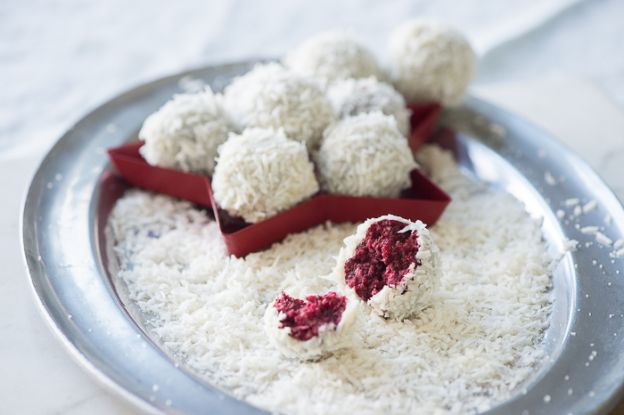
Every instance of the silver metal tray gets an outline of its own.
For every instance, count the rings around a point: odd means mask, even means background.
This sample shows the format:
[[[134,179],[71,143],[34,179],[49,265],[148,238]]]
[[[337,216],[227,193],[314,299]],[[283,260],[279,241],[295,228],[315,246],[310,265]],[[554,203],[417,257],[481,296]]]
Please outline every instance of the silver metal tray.
[[[261,411],[203,382],[181,367],[148,337],[143,317],[124,296],[124,287],[114,280],[116,264],[105,234],[106,217],[115,201],[124,192],[125,184],[109,175],[111,167],[104,150],[134,138],[144,118],[180,90],[179,80],[186,76],[201,79],[219,91],[233,76],[248,70],[252,61],[200,69],[158,80],[130,91],[106,103],[85,117],[62,136],[43,161],[33,179],[25,201],[22,222],[24,255],[38,302],[47,321],[74,358],[99,380],[146,411],[160,413],[255,414]],[[489,414],[565,414],[606,413],[621,396],[624,379],[624,275],[620,275],[624,259],[609,257],[613,249],[595,243],[593,235],[585,235],[570,222],[558,219],[555,213],[571,197],[599,203],[596,209],[577,218],[581,226],[603,224],[605,234],[614,241],[624,237],[624,210],[612,193],[586,164],[548,135],[505,111],[477,99],[469,98],[464,106],[446,112],[442,122],[459,133],[453,141],[441,143],[452,148],[467,173],[511,193],[521,200],[532,215],[543,218],[543,232],[553,252],[563,251],[567,238],[579,240],[579,250],[565,254],[553,274],[555,300],[551,324],[544,337],[551,360],[535,370],[534,376],[518,388],[513,398],[490,410]],[[555,187],[547,183],[545,165],[549,174],[560,182]],[[611,224],[604,224],[606,214],[612,218]],[[587,358],[595,351],[595,359]]]

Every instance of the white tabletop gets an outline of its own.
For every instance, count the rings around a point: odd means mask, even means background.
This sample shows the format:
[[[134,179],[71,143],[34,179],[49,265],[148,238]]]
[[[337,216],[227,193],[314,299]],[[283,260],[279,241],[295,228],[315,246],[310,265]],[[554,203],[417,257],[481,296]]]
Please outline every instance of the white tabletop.
[[[345,1],[300,2],[275,0],[264,2],[224,1],[202,2],[194,0],[178,1],[175,9],[165,11],[165,2],[133,2],[132,9],[122,0],[102,2],[3,2],[0,6],[0,38],[13,40],[0,43],[0,77],[5,83],[0,99],[0,188],[4,194],[0,208],[0,365],[0,398],[5,413],[36,414],[123,414],[135,411],[95,383],[69,357],[49,331],[34,304],[21,258],[18,227],[21,199],[33,170],[53,140],[85,111],[131,85],[190,66],[244,57],[277,55],[310,32],[336,27],[348,27],[379,51],[384,51],[381,37],[403,18],[420,14],[441,16],[465,29],[484,55],[473,92],[517,113],[544,127],[582,155],[624,201],[624,181],[620,166],[624,165],[624,116],[618,106],[624,105],[624,54],[617,53],[622,38],[614,33],[622,25],[617,19],[624,11],[624,2],[582,3],[570,0],[508,3],[503,7],[493,0],[479,3],[479,9],[491,11],[477,18],[475,0],[449,9],[450,2],[404,1],[389,2]],[[595,39],[591,49],[581,47],[588,39]],[[271,24],[260,25],[270,18]]]

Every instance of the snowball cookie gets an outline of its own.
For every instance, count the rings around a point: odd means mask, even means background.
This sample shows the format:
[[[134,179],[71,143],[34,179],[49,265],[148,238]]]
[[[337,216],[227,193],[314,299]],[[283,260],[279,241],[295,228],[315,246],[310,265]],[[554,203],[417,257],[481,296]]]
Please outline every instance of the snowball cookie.
[[[329,193],[359,196],[398,197],[401,191],[411,185],[410,172],[417,166],[406,139],[398,129],[394,118],[377,112],[357,115],[342,120],[326,130],[320,147],[315,157],[321,188]]]
[[[374,77],[358,79],[348,79],[337,81],[328,88],[327,93],[328,98],[337,117],[341,119],[358,114],[379,111],[387,115],[393,116],[401,133],[406,136],[409,132],[410,126],[410,113],[403,98],[391,85],[379,81]]]
[[[317,192],[319,188],[314,172],[314,167],[308,156],[307,150],[304,144],[288,139],[282,130],[252,128],[243,130],[241,135],[231,134],[226,142],[219,148],[217,163],[212,180],[213,197],[219,206],[233,216],[242,217],[247,223],[254,223],[274,215],[293,206]]]
[[[231,127],[222,108],[221,97],[215,95],[208,87],[204,92],[189,94],[182,94],[176,95],[156,112],[150,115],[145,121],[139,133],[139,138],[146,142],[140,149],[140,153],[149,164],[211,175],[214,169],[217,149],[226,139]]]
[[[224,91],[225,105],[232,119],[240,130],[247,127],[277,128],[283,128],[288,138],[305,143],[310,148],[316,146],[322,135],[323,130],[333,121],[333,114],[328,100],[316,81],[309,78],[299,76],[285,69],[280,64],[270,63],[271,64],[258,65],[248,73],[235,79]]]
[[[469,83],[473,76],[476,58],[472,48],[466,39],[458,32],[439,23],[421,20],[416,20],[405,23],[397,28],[392,34],[390,40],[390,65],[391,76],[396,87],[405,97],[408,102],[425,101],[436,101],[446,105],[455,105],[459,103],[467,88]]]
[[[272,344],[286,357],[304,360],[318,360],[337,350],[350,346],[350,339],[349,332],[355,317],[355,301],[349,301],[347,297],[333,292],[329,292],[323,295],[312,295],[302,299],[294,298],[283,292],[267,308],[264,318],[265,331]]]
[[[380,77],[381,71],[375,58],[371,52],[347,34],[339,32],[324,32],[311,37],[300,44],[288,53],[284,60],[284,64],[293,71],[299,74],[316,77],[324,86],[336,80],[349,78]]]
[[[355,234],[344,239],[344,246],[338,255],[335,276],[339,285],[348,287],[356,296],[367,303],[376,313],[385,318],[395,318],[401,320],[413,315],[430,305],[432,293],[440,277],[439,251],[425,225],[419,221],[413,222],[395,215],[387,215],[378,218],[370,219],[359,225]]]

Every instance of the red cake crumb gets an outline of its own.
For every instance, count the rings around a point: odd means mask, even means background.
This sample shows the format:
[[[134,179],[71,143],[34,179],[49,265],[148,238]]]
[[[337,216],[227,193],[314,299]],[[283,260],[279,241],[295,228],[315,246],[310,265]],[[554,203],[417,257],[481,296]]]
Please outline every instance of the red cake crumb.
[[[366,301],[382,290],[385,285],[393,287],[400,283],[409,270],[411,264],[421,265],[419,261],[414,260],[419,248],[417,231],[399,233],[406,225],[401,222],[393,220],[381,220],[370,225],[363,240],[356,249],[354,255],[345,263],[345,280],[348,286],[354,289],[357,295]]]
[[[280,320],[280,328],[291,327],[290,336],[301,341],[305,341],[318,336],[320,327],[329,324],[338,325],[346,306],[346,297],[340,295],[335,292],[329,292],[323,295],[313,296],[309,296],[304,300],[294,298],[283,292],[274,302],[274,307],[286,316]]]

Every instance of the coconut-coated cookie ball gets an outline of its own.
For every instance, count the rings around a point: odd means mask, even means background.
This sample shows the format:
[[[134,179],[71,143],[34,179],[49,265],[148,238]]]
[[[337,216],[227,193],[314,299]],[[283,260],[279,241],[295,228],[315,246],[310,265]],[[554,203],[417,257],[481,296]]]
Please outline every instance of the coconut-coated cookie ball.
[[[213,195],[217,204],[232,216],[241,217],[250,224],[261,221],[293,206],[317,192],[319,188],[314,172],[314,168],[304,144],[287,138],[281,130],[250,128],[243,131],[241,135],[231,134],[227,141],[219,148],[217,163],[212,180]]]
[[[349,331],[355,318],[355,300],[348,300],[346,296],[331,292],[321,295],[314,295],[308,296],[304,299],[297,299],[283,292],[267,308],[264,318],[265,331],[271,342],[284,356],[305,361],[310,360],[318,360],[336,351],[350,346],[351,340],[349,336]]]
[[[149,164],[211,175],[214,169],[217,149],[226,139],[231,126],[226,117],[220,97],[212,93],[209,88],[200,93],[176,95],[157,111],[149,116],[145,121],[139,133],[139,138],[146,142],[140,149],[140,153]]]
[[[386,318],[405,319],[419,312],[431,304],[432,294],[440,278],[439,251],[425,225],[419,221],[413,222],[395,215],[386,215],[378,218],[370,219],[358,226],[355,234],[346,238],[343,247],[338,255],[335,276],[339,285],[348,287],[355,296],[365,302],[379,315]]]
[[[337,81],[328,88],[327,93],[328,98],[337,117],[341,119],[359,114],[380,111],[386,115],[393,116],[401,133],[406,136],[409,132],[410,112],[406,105],[404,98],[391,85],[378,81],[376,78],[371,77],[367,78],[355,79],[353,78]]]
[[[235,79],[224,91],[226,109],[239,130],[249,127],[283,129],[288,138],[305,143],[311,149],[317,145],[322,135],[323,130],[333,121],[333,114],[329,103],[324,93],[315,80],[292,73],[276,63],[270,63],[256,66],[248,73]]]
[[[374,56],[370,51],[347,34],[340,32],[331,31],[318,34],[307,39],[297,46],[287,54],[283,63],[294,72],[304,75],[316,77],[323,85],[327,85],[337,80],[350,78],[381,77],[381,71]]]
[[[407,141],[398,129],[394,118],[378,112],[362,114],[345,119],[326,129],[320,148],[315,154],[315,159],[321,188],[329,193],[359,196],[398,197],[401,191],[409,187],[411,183],[410,172],[417,167]]]
[[[390,52],[390,69],[391,77],[395,86],[404,96],[408,102],[429,101],[434,101],[450,106],[458,104],[461,100],[473,76],[476,60],[475,53],[465,37],[458,32],[446,26],[436,22],[421,20],[414,20],[401,25],[391,35],[389,48]]]

